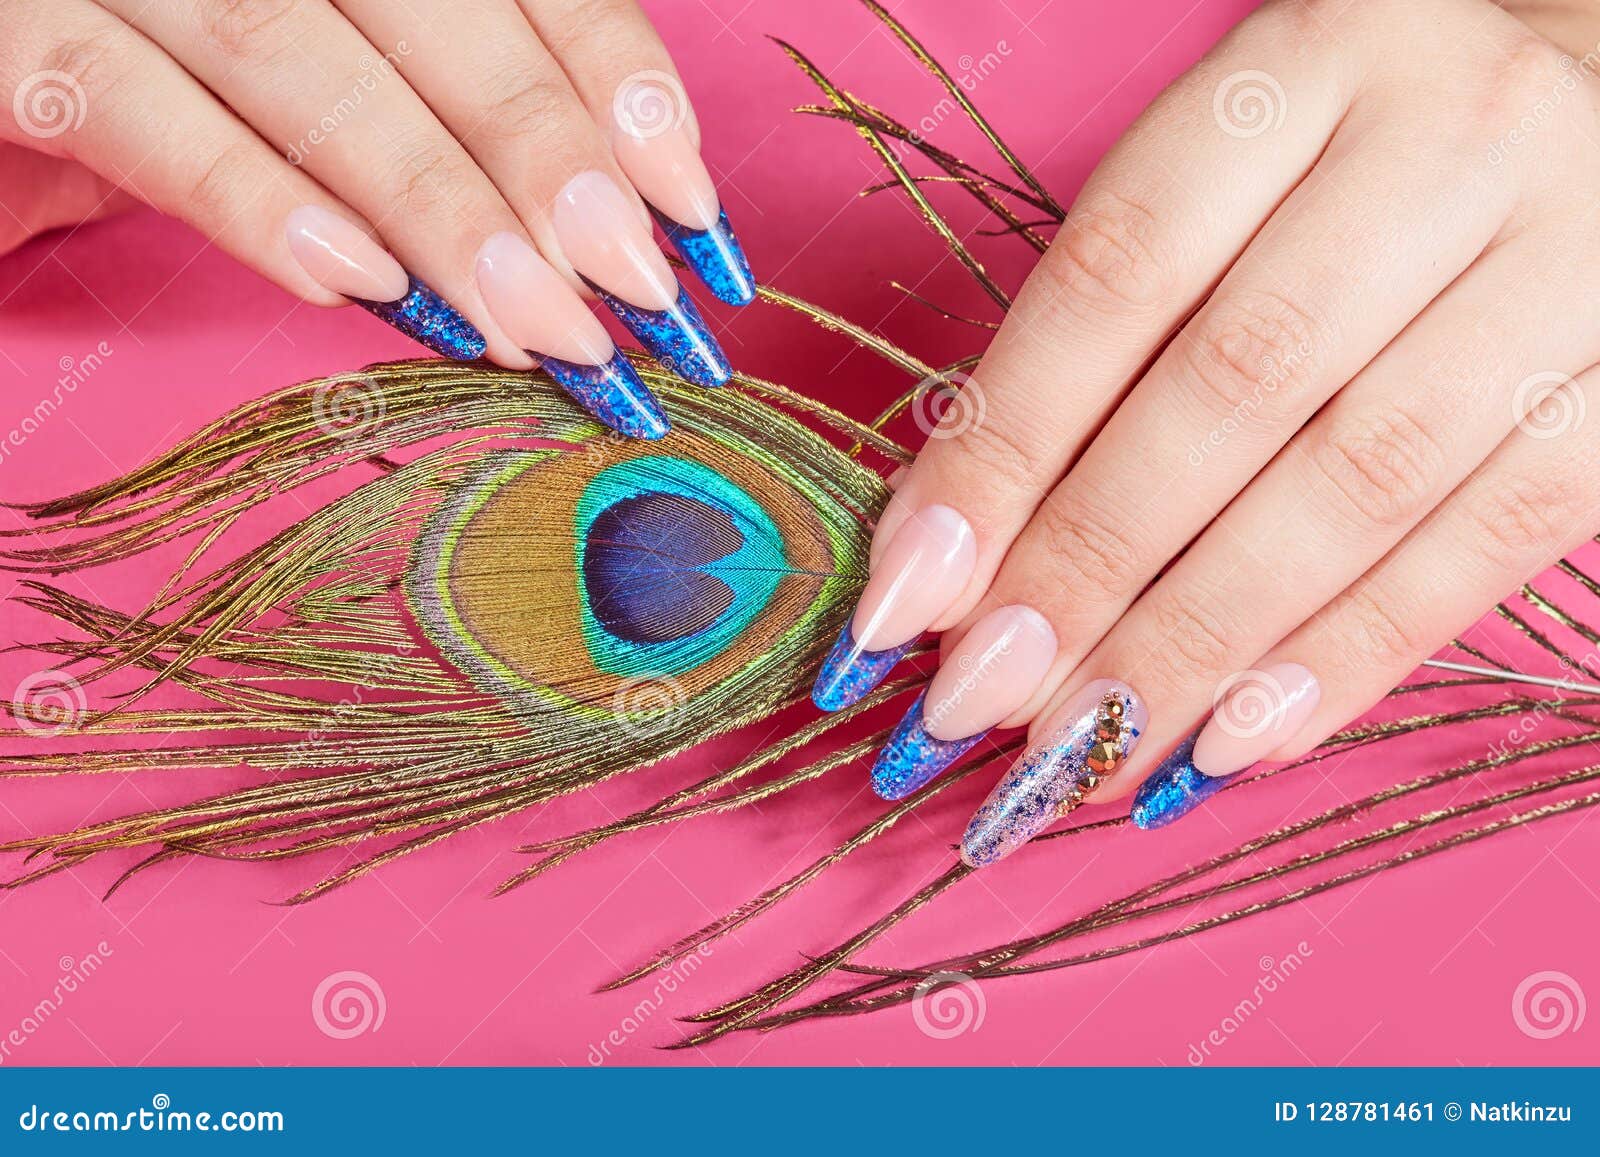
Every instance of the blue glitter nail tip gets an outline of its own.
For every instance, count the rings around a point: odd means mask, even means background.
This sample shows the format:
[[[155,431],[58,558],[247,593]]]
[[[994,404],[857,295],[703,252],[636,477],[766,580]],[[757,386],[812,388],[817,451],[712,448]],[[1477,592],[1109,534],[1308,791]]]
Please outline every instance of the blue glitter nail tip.
[[[651,310],[635,306],[613,295],[591,282],[587,282],[603,302],[663,367],[692,384],[708,387],[722,386],[732,375],[731,366],[686,291],[680,285],[674,305],[667,310]]]
[[[396,329],[441,356],[465,361],[482,357],[487,347],[482,334],[444,299],[415,277],[409,277],[407,294],[395,301],[381,302],[352,298],[356,303]]]
[[[1137,791],[1130,813],[1134,825],[1143,830],[1152,830],[1167,826],[1193,811],[1238,776],[1213,777],[1205,775],[1193,765],[1192,756],[1198,730],[1185,739],[1156,769]]]
[[[862,649],[855,641],[848,621],[833,648],[824,660],[814,685],[812,695],[815,705],[825,711],[836,711],[854,704],[880,684],[890,671],[915,645],[915,639],[899,647],[877,652]]]
[[[753,301],[756,295],[754,278],[748,260],[723,210],[713,228],[701,230],[676,222],[657,210],[651,209],[665,236],[683,260],[718,299],[730,305],[743,306]]]
[[[658,440],[668,433],[670,425],[658,401],[625,358],[619,353],[604,365],[584,365],[535,354],[543,369],[583,407],[608,426],[626,437],[645,440]]]
[[[948,768],[980,741],[987,731],[957,740],[945,741],[933,737],[924,727],[923,710],[926,693],[921,693],[902,719],[877,757],[872,770],[872,786],[875,793],[885,800],[900,800],[913,793]]]

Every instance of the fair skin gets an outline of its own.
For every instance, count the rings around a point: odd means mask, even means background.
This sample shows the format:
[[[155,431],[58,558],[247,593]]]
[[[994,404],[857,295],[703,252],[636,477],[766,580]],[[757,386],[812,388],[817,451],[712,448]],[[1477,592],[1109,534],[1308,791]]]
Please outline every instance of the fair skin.
[[[1252,757],[1293,758],[1356,716],[1519,583],[1589,538],[1600,525],[1600,422],[1580,420],[1600,362],[1600,6],[1592,2],[1493,5],[1484,0],[1275,0],[1248,18],[1154,102],[1096,169],[973,376],[983,420],[936,432],[904,475],[874,537],[875,567],[928,554],[891,546],[906,526],[967,527],[931,573],[868,594],[854,627],[873,652],[937,630],[948,666],[988,614],[1022,606],[1041,645],[939,739],[999,726],[1030,726],[1030,738],[1088,684],[1111,678],[1135,687],[1149,716],[1139,746],[1093,794],[1097,803],[1125,798],[1212,709],[1220,688],[1244,671],[1313,672],[1319,695],[1297,698],[1292,727]],[[249,266],[311,303],[345,300],[312,277],[284,240],[283,221],[296,205],[322,205],[374,235],[484,332],[492,359],[524,368],[529,341],[508,339],[473,280],[474,255],[490,232],[523,237],[581,295],[550,207],[575,172],[603,172],[633,201],[671,199],[658,172],[619,149],[610,116],[618,84],[638,72],[673,73],[662,44],[633,5],[530,0],[475,3],[425,29],[408,27],[405,13],[447,5],[357,0],[196,4],[165,0],[7,0],[23,19],[0,53],[0,89],[10,92],[39,69],[78,73],[97,115],[62,136],[0,133],[38,161],[0,200],[16,206],[0,242],[106,210],[116,185],[196,226]],[[404,40],[412,45],[364,111],[291,166],[268,142],[294,142],[339,99],[363,44],[378,58]],[[329,53],[316,69],[284,47],[291,42]],[[1551,410],[1579,417],[1547,437]]]
[[[1057,642],[1053,660],[998,725],[1040,725],[1090,680],[1112,677],[1138,688],[1150,715],[1139,749],[1094,794],[1095,803],[1124,799],[1202,719],[1231,675],[1291,663],[1315,672],[1321,699],[1262,759],[1300,756],[1360,713],[1509,591],[1590,537],[1600,525],[1600,423],[1574,420],[1600,382],[1600,208],[1595,177],[1600,156],[1600,7],[1590,3],[1497,6],[1477,0],[1283,0],[1256,11],[1154,102],[1096,169],[966,388],[982,391],[982,420],[960,407],[959,430],[938,430],[903,477],[874,541],[875,557],[933,506],[965,515],[976,547],[970,567],[941,530],[924,547],[964,580],[945,606],[921,605],[946,660],[973,665],[962,638],[997,607],[1028,606],[1044,617]],[[1226,102],[1227,84],[1242,73],[1265,98],[1265,127]],[[1540,411],[1569,418],[1555,437],[1537,428]],[[867,649],[897,642],[899,631],[879,632]]]

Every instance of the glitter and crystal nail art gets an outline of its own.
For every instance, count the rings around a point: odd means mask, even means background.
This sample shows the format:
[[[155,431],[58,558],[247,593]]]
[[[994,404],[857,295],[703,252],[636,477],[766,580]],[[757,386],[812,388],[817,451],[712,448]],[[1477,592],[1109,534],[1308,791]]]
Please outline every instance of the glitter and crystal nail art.
[[[1124,764],[1146,727],[1148,712],[1139,696],[1125,684],[1112,680],[1098,680],[1085,687],[1056,715],[1053,727],[1040,742],[1031,745],[1004,776],[972,818],[962,841],[961,858],[975,868],[1002,860],[1082,802],[1101,782]]]
[[[1135,795],[1130,814],[1134,825],[1143,830],[1154,830],[1172,823],[1193,811],[1227,784],[1236,779],[1237,775],[1217,777],[1205,775],[1191,761],[1198,731],[1186,738],[1156,769],[1142,784]]]
[[[653,310],[635,306],[585,280],[598,297],[663,367],[692,384],[713,388],[725,384],[732,375],[731,366],[686,291],[680,285],[676,301],[666,310]]]
[[[916,791],[954,763],[982,739],[987,731],[956,740],[940,740],[929,734],[924,725],[923,709],[926,696],[924,691],[917,698],[895,729],[878,755],[873,767],[871,780],[874,792],[885,800],[900,800]]]
[[[627,437],[646,440],[660,439],[668,433],[670,425],[658,401],[624,357],[619,353],[604,365],[585,365],[534,354],[546,372],[582,406],[612,429]]]
[[[854,704],[880,684],[890,671],[916,644],[915,638],[901,646],[882,651],[866,651],[857,643],[847,622],[834,646],[824,660],[813,687],[812,698],[816,706],[826,711],[837,711]]]
[[[414,277],[410,277],[406,294],[396,301],[381,302],[352,297],[351,299],[374,315],[441,356],[465,361],[482,357],[487,344],[481,332],[427,285]]]
[[[748,261],[724,211],[719,213],[718,221],[712,228],[702,230],[681,224],[653,209],[653,213],[665,236],[682,259],[716,297],[729,305],[742,306],[755,299],[755,281]]]

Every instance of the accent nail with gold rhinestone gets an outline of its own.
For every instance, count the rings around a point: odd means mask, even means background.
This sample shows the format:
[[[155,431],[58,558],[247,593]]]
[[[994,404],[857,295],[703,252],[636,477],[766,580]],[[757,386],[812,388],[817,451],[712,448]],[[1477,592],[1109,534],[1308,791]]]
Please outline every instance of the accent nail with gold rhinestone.
[[[1145,729],[1149,714],[1137,693],[1119,681],[1103,679],[1088,684],[1053,716],[1037,742],[1033,743],[1003,777],[971,819],[961,845],[961,858],[972,867],[982,867],[1004,858],[1082,803],[1101,783],[1124,765]]]

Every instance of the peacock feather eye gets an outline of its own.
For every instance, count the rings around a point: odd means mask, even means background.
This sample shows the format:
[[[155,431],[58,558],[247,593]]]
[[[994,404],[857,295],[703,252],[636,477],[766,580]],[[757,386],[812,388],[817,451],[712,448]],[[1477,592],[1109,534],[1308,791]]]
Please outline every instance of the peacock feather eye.
[[[688,725],[746,709],[743,694],[772,694],[770,674],[781,657],[825,645],[827,628],[860,580],[862,535],[844,512],[798,477],[682,428],[664,443],[644,444],[597,438],[578,452],[501,450],[487,455],[424,526],[406,584],[416,618],[444,655],[478,686],[506,700],[523,718],[549,723],[552,709],[577,730],[631,718],[641,697],[659,714],[665,701]],[[658,685],[649,695],[635,693],[641,682]]]

